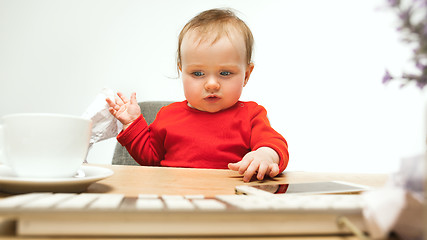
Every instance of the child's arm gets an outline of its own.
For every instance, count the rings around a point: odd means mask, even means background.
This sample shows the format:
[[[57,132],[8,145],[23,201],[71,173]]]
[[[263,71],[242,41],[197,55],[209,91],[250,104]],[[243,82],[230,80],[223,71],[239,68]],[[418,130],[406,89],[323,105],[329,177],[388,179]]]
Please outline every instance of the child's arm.
[[[106,100],[109,106],[110,106],[109,110],[111,114],[123,124],[123,130],[124,130],[129,126],[141,115],[141,111],[136,99],[136,93],[132,93],[129,101],[123,94],[119,92],[118,94],[117,92],[118,97],[115,97],[115,102],[114,102],[108,98]]]
[[[106,100],[110,107],[109,110],[111,114],[123,124],[123,131],[120,132],[117,137],[117,141],[128,150],[129,154],[134,158],[137,163],[144,166],[160,166],[160,160],[164,158],[164,151],[163,144],[164,140],[156,134],[150,134],[152,129],[148,127],[147,123],[141,114],[141,110],[137,102],[135,93],[132,93],[130,99],[128,99],[121,93],[117,93],[118,97],[116,97],[114,102],[107,98]]]
[[[266,110],[261,106],[253,102],[246,102],[245,105],[247,107],[251,121],[251,126],[250,149],[257,149],[248,153],[238,162],[233,164],[229,164],[229,169],[237,171],[244,176],[243,180],[248,183],[255,174],[260,181],[266,176],[275,177],[285,169],[289,160],[289,156],[287,143],[283,136],[277,132],[272,128],[268,119]]]
[[[276,151],[269,147],[261,147],[256,150],[248,153],[242,158],[242,160],[236,163],[229,163],[228,167],[232,170],[237,171],[241,174],[243,174],[243,182],[249,182],[254,175],[256,174],[258,180],[263,180],[266,174],[267,176],[274,177],[279,174],[279,165],[278,167],[279,160],[279,156]]]

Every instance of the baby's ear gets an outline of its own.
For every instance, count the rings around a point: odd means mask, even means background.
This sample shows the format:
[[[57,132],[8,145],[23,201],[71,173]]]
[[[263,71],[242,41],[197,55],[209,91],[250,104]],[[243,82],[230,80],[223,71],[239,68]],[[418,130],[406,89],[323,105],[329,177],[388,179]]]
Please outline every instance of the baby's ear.
[[[254,64],[252,63],[248,64],[248,65],[246,69],[244,83],[243,87],[244,85],[245,87],[247,83],[254,68]]]

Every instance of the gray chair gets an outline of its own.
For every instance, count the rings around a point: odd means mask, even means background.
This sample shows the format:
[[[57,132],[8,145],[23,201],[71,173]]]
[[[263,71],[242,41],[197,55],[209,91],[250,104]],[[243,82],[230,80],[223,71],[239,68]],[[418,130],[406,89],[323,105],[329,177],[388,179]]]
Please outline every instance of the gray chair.
[[[161,107],[168,105],[173,102],[165,101],[148,101],[146,102],[142,102],[138,103],[141,109],[141,113],[142,113],[147,123],[147,124],[151,124],[154,120],[157,114]],[[114,155],[112,160],[112,164],[115,165],[139,165],[130,155],[127,151],[128,150],[119,143],[117,143],[115,148]]]

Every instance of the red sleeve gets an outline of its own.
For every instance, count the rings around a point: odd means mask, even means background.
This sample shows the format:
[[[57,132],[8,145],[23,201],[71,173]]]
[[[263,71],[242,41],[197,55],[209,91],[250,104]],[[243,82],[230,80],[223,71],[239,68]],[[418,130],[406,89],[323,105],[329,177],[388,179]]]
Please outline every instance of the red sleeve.
[[[264,107],[257,105],[253,108],[251,123],[252,127],[251,142],[251,149],[255,150],[261,147],[269,147],[275,150],[279,156],[279,167],[280,173],[284,171],[288,164],[289,158],[288,147],[287,142],[283,136],[274,130],[271,126],[269,121],[267,117],[267,113]]]
[[[151,131],[145,120],[142,115],[137,119],[125,130],[119,133],[117,137],[118,142],[127,149],[129,153],[140,165],[149,166],[160,166],[160,161],[162,155],[160,149],[155,147],[159,144],[155,144],[155,138],[151,136]]]

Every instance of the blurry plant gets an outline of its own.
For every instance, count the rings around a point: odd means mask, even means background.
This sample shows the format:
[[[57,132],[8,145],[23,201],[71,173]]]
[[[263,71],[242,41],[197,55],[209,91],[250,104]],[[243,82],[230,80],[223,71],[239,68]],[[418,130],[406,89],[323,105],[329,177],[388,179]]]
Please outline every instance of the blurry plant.
[[[416,85],[422,89],[427,85],[427,0],[410,0],[406,1],[398,0],[388,0],[388,8],[393,11],[398,17],[398,25],[397,29],[401,34],[403,42],[409,45],[413,48],[413,56],[411,60],[415,66],[414,70],[410,73],[404,72],[400,77],[392,75],[387,69],[383,78],[383,84],[395,79],[403,81],[402,87],[403,86],[410,82],[415,82]]]

